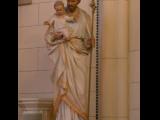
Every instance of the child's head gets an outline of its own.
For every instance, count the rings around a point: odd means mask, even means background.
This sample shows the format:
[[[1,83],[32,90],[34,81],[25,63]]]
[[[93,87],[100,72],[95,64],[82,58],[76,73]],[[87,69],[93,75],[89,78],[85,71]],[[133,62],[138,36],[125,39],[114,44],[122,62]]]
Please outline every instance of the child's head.
[[[64,15],[65,13],[64,3],[61,1],[56,1],[54,4],[54,8],[56,12],[56,15]]]

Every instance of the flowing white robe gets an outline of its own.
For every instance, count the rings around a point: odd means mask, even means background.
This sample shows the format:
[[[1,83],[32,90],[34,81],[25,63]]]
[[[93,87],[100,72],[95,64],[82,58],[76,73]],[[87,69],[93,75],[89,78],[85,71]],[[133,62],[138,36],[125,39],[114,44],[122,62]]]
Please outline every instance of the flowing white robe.
[[[88,93],[89,71],[89,49],[88,51],[86,47],[87,43],[87,40],[91,38],[91,22],[90,17],[86,12],[79,8],[78,9],[78,18],[76,22],[74,23],[69,23],[69,25],[73,30],[72,39],[71,37],[70,41],[55,45],[49,48],[49,57],[52,61],[52,68],[53,66],[52,72],[52,76],[51,78],[53,82],[54,88],[54,110],[56,114],[56,120],[88,120],[88,115],[87,111],[88,103]],[[46,39],[50,38],[51,37],[46,37]],[[48,35],[50,34],[46,34],[46,36]]]

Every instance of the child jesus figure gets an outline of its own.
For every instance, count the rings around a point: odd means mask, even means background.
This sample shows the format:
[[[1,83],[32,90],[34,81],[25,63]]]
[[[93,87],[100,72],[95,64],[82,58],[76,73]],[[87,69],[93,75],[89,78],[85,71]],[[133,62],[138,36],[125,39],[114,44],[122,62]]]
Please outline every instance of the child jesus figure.
[[[56,1],[54,4],[54,8],[56,12],[55,13],[49,20],[44,22],[44,25],[48,25],[48,29],[51,35],[50,37],[52,38],[48,39],[47,44],[51,45],[55,45],[61,43],[62,43],[69,40],[72,32],[72,30],[67,24],[67,22],[72,22],[74,21],[73,17],[70,17],[65,14],[65,10],[64,3],[61,1]],[[56,36],[58,36],[59,39],[58,40]],[[54,38],[51,36],[55,36]]]

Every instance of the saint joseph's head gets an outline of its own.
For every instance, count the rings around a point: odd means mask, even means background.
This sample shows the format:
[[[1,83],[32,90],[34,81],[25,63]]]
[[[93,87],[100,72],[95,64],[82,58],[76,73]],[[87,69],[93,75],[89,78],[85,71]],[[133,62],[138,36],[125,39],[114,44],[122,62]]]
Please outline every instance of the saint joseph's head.
[[[67,8],[70,12],[74,12],[76,9],[81,0],[67,0]]]

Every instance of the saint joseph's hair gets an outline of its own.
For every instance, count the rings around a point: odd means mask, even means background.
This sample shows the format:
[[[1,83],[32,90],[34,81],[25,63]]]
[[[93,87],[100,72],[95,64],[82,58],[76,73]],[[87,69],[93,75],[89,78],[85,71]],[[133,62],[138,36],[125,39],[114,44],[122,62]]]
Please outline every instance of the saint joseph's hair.
[[[76,0],[78,1],[78,5],[81,1],[81,0]],[[69,0],[67,0],[67,1],[68,1]]]

